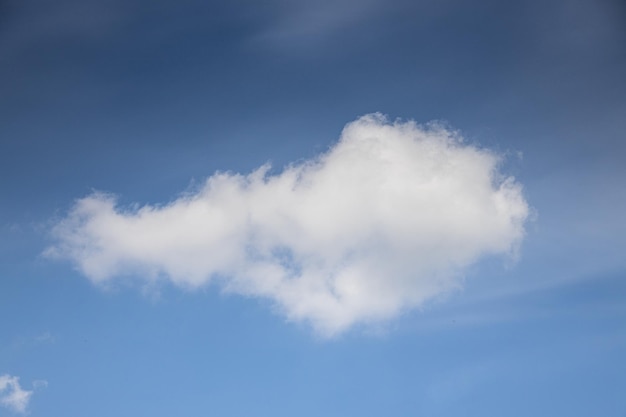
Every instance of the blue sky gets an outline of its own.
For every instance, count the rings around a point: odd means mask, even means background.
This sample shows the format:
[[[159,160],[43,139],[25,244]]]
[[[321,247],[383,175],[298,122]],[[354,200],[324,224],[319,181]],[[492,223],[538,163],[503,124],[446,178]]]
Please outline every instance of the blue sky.
[[[626,163],[626,7],[617,0],[495,2],[421,1],[199,1],[0,0],[0,406],[0,416],[205,416],[368,416],[391,415],[440,416],[626,416],[626,260]]]

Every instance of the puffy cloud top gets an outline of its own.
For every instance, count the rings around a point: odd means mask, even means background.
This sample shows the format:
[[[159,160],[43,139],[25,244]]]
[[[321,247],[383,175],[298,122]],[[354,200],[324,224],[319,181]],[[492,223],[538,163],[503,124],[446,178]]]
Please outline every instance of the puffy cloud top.
[[[67,216],[52,228],[56,243],[46,251],[49,255],[70,259],[85,276],[97,283],[128,276],[151,281],[165,278],[182,287],[196,288],[214,281],[230,292],[272,299],[289,320],[309,322],[320,334],[331,336],[356,324],[383,321],[459,286],[463,270],[484,255],[512,253],[522,240],[529,210],[519,183],[499,172],[500,156],[490,151],[465,143],[457,133],[438,125],[421,126],[413,122],[388,122],[382,115],[373,113],[346,125],[337,144],[316,158],[285,167],[280,174],[270,174],[268,164],[249,174],[217,173],[208,178],[203,187],[161,206],[148,205],[127,209],[118,208],[112,195],[95,193],[77,201]]]

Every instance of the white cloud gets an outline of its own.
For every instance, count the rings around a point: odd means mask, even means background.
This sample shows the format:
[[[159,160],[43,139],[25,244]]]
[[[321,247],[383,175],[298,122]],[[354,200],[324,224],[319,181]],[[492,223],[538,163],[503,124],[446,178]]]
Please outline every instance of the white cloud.
[[[7,374],[0,375],[0,405],[10,409],[16,412],[23,413],[25,412],[33,392],[22,389],[19,383],[19,378]]]
[[[280,174],[268,174],[269,166],[263,166],[249,174],[217,173],[208,178],[204,186],[165,205],[119,209],[113,196],[97,192],[77,201],[69,214],[52,228],[56,243],[45,252],[49,255],[69,259],[94,283],[105,283],[116,277],[130,276],[150,282],[164,278],[181,287],[196,288],[215,281],[229,292],[271,299],[289,320],[309,322],[321,334],[331,336],[356,324],[384,321],[460,286],[462,270],[485,255],[513,253],[523,237],[528,208],[519,183],[499,174],[500,157],[492,152],[465,143],[458,134],[438,125],[421,126],[413,122],[389,123],[382,115],[373,113],[346,125],[338,144],[317,158],[286,167]]]

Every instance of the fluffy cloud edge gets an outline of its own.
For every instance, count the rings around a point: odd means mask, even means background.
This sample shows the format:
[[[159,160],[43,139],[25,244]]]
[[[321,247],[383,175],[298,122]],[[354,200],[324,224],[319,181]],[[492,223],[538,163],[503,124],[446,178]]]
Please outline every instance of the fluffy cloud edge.
[[[25,414],[33,393],[33,391],[25,390],[20,386],[19,377],[6,374],[0,375],[0,405],[13,411],[19,413]]]

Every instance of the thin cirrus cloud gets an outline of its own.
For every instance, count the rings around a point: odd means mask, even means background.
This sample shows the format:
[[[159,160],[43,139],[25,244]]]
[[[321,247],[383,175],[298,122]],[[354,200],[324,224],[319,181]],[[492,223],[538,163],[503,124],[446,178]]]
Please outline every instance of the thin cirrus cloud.
[[[19,377],[8,375],[10,374],[0,375],[0,405],[1,405],[13,411],[20,413],[25,413],[33,392],[32,391],[24,390],[19,383]]]
[[[292,44],[299,45],[303,42],[320,42],[340,29],[352,26],[381,14],[384,10],[384,3],[379,0],[362,0],[358,1],[350,0],[322,0],[314,2],[297,2],[278,0],[273,2],[275,15],[270,25],[255,37],[259,40],[266,41],[273,44],[285,45]]]
[[[333,336],[359,324],[382,322],[460,286],[464,269],[486,255],[512,255],[522,240],[529,209],[518,181],[500,174],[501,157],[495,153],[464,142],[458,133],[436,124],[422,126],[412,121],[391,123],[379,113],[361,117],[345,127],[337,144],[313,159],[287,166],[279,174],[271,174],[267,164],[248,174],[217,173],[208,178],[203,186],[164,205],[120,208],[112,195],[97,192],[78,200],[67,215],[53,226],[54,244],[45,251],[48,256],[70,260],[92,282],[102,284],[123,277],[153,282],[165,279],[181,287],[193,289],[215,282],[228,292],[269,299],[288,320],[309,323],[322,336]]]

